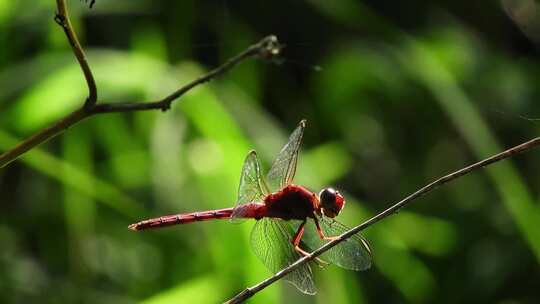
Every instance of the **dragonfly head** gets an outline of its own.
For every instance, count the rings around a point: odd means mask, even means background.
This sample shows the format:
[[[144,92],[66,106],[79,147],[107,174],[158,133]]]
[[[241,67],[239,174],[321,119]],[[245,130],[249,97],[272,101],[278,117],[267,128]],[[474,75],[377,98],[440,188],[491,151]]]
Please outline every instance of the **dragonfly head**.
[[[345,203],[344,197],[336,190],[332,188],[326,188],[321,190],[319,194],[319,200],[321,204],[322,213],[326,216],[332,218],[336,217],[340,212],[343,208]]]

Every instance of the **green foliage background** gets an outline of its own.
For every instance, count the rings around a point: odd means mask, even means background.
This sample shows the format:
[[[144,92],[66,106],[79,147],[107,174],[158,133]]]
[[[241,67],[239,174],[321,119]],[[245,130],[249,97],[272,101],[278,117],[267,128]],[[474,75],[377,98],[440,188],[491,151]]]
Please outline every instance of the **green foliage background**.
[[[0,303],[215,303],[271,275],[250,251],[248,238],[252,222],[234,226],[223,220],[143,233],[131,233],[126,225],[142,218],[170,213],[233,206],[242,163],[248,149],[256,149],[267,167],[300,119],[309,119],[296,181],[317,190],[331,184],[347,194],[347,207],[339,218],[348,225],[355,225],[438,176],[538,135],[540,122],[522,117],[540,117],[538,82],[540,77],[535,1],[520,0],[484,2],[458,1],[359,2],[351,0],[329,1],[98,1],[91,11],[80,1],[68,1],[76,30],[87,51],[102,101],[137,101],[158,99],[272,32],[287,45],[282,65],[256,60],[246,61],[224,76],[185,95],[170,111],[102,115],[86,120],[0,171]],[[319,294],[305,297],[287,283],[277,283],[254,297],[250,303],[458,303],[535,303],[539,297],[540,226],[539,187],[540,152],[535,151],[466,177],[440,189],[366,231],[374,250],[375,264],[370,271],[357,273],[332,267],[315,271]],[[61,30],[53,21],[55,1],[0,1],[0,150],[5,151],[17,142],[80,106],[87,93],[84,79]]]

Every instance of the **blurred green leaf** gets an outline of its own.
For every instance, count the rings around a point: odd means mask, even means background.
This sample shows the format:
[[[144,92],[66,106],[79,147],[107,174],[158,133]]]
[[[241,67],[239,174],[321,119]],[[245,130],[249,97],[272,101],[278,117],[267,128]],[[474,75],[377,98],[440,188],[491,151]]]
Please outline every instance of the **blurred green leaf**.
[[[141,209],[141,205],[112,185],[63,160],[59,159],[48,153],[38,148],[34,148],[21,157],[21,161],[43,174],[47,175],[69,186],[119,212],[133,219],[143,214],[143,210]],[[4,131],[0,130],[0,148],[5,150],[15,145],[19,141]]]
[[[146,140],[136,136],[133,131],[128,117],[121,115],[104,115],[93,117],[94,121],[93,126],[95,130],[96,140],[106,152],[106,157],[99,165],[107,168],[106,172],[116,183],[126,187],[141,187],[148,182],[147,180],[150,163],[149,155],[145,146]],[[148,128],[152,129],[155,115],[160,113],[145,113],[147,118]]]
[[[40,128],[79,107],[83,104],[87,91],[85,82],[79,66],[75,62],[55,71],[37,84],[20,98],[11,110],[12,125],[22,132],[27,132]],[[167,75],[166,67],[163,63],[145,56],[125,52],[105,51],[89,52],[88,59],[91,63],[100,91],[100,100],[114,100],[138,97],[137,102],[142,98],[154,97],[156,89],[163,86],[154,75]]]
[[[74,276],[83,277],[85,276],[80,260],[83,254],[83,244],[93,232],[95,226],[96,210],[96,204],[89,196],[82,195],[75,189],[68,184],[64,184],[64,208],[66,227],[69,237],[69,253],[71,271]],[[80,127],[63,137],[63,158],[68,162],[86,171],[90,176],[92,173],[93,165],[91,143],[87,128]],[[67,171],[64,175],[66,179],[77,179],[77,176],[71,176],[72,171]]]
[[[132,48],[135,53],[139,53],[147,56],[153,58],[160,60],[167,60],[166,48],[163,33],[156,27],[151,24],[146,24],[142,26],[141,25],[140,29],[134,32],[134,36],[132,38]]]
[[[184,303],[215,303],[223,300],[223,295],[220,289],[221,284],[212,276],[205,276],[192,279],[173,288],[162,292],[143,301],[140,303],[147,304]]]
[[[386,228],[402,239],[405,244],[410,247],[430,255],[441,256],[448,255],[455,246],[458,236],[454,225],[446,221],[440,219],[403,211],[399,215],[391,218],[386,221]]]
[[[430,90],[461,134],[467,141],[479,159],[483,158],[503,150],[489,129],[485,122],[480,116],[465,92],[460,87],[459,81],[438,58],[427,43],[409,38],[405,46],[405,50],[400,55],[402,60],[403,68],[407,70]],[[509,161],[504,161],[486,170],[495,185],[505,205],[514,219],[520,231],[526,239],[539,261],[540,259],[540,230],[535,228],[540,221],[540,207],[536,204],[519,174]],[[446,47],[452,47],[452,42]]]
[[[4,25],[8,21],[11,16],[12,12],[13,12],[15,7],[14,2],[7,0],[0,0],[0,25]]]
[[[3,103],[7,101],[7,99],[22,90],[26,89],[30,86],[47,78],[50,72],[65,66],[73,60],[71,53],[64,52],[66,53],[44,53],[23,62],[18,62],[9,66],[6,66],[0,69],[0,86],[4,88],[4,89],[0,91],[0,102]],[[17,74],[17,78],[13,76]],[[2,113],[4,116],[6,113]]]
[[[297,175],[295,179],[297,183],[307,185],[316,191],[330,185],[343,176],[350,170],[351,160],[345,149],[338,143],[333,142],[329,142],[318,146],[305,152],[301,152],[302,155],[299,157],[299,161]]]
[[[368,26],[380,28],[387,30],[387,25],[381,22],[381,18],[377,16],[363,4],[353,0],[328,1],[320,0],[312,0],[307,1],[316,9],[323,14],[343,24],[353,28],[360,28],[363,26]]]
[[[385,236],[375,237],[374,247],[376,251],[375,262],[376,266],[387,278],[393,282],[395,287],[401,291],[407,301],[416,303],[425,302],[430,298],[431,294],[436,292],[437,286],[433,275],[424,263],[405,250],[397,247],[379,245],[379,242],[384,242]]]

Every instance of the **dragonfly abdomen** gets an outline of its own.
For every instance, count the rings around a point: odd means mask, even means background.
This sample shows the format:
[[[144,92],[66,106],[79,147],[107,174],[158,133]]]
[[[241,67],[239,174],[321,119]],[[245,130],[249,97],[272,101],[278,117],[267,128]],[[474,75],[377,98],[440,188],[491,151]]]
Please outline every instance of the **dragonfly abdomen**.
[[[239,205],[234,208],[232,215],[233,218],[247,218],[260,219],[266,216],[267,214],[267,209],[265,204],[260,203],[256,202],[251,202],[253,203],[248,203]]]
[[[168,226],[180,224],[187,224],[195,222],[202,221],[218,219],[229,219],[232,213],[233,208],[224,208],[226,209],[221,209],[197,212],[177,214],[173,215],[169,215],[150,219],[139,222],[128,226],[130,230],[142,230],[155,228],[159,228]]]

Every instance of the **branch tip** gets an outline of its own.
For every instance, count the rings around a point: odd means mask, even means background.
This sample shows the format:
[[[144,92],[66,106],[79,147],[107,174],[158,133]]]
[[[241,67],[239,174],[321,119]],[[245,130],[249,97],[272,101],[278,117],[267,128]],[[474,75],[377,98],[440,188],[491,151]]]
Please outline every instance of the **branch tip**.
[[[262,40],[257,46],[259,55],[263,59],[272,61],[275,60],[279,60],[279,56],[281,55],[281,51],[285,45],[280,43],[275,35],[269,35]]]

